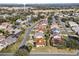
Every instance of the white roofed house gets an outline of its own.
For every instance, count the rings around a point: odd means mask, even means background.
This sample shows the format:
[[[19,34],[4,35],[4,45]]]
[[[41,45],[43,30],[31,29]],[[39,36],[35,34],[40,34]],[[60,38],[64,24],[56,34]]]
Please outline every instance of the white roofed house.
[[[79,27],[72,27],[72,30],[79,35]]]
[[[78,24],[76,22],[70,21],[69,22],[70,27],[76,27],[74,26],[78,27]]]
[[[17,19],[16,22],[17,23],[21,25],[22,25],[28,21],[25,20]]]
[[[79,35],[79,26],[76,22],[70,21],[69,20],[69,24],[72,30]]]
[[[26,26],[27,20],[25,20],[17,19],[16,21],[17,27],[20,27],[25,28]]]
[[[16,22],[17,23],[21,23],[23,21],[21,19],[17,19]]]
[[[37,18],[39,16],[35,14],[35,15],[32,16],[35,18]]]
[[[74,16],[79,16],[79,13],[75,13]]]
[[[32,15],[29,15],[25,18],[27,18],[27,22],[28,21],[32,20]]]

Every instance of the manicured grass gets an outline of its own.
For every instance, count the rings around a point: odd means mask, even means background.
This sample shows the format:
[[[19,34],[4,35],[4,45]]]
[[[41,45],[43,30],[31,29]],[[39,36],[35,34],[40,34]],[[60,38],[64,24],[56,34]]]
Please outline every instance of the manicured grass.
[[[19,37],[16,43],[15,43],[11,45],[6,48],[5,48],[1,51],[0,52],[1,53],[15,53],[19,46],[24,36],[24,33],[22,33]]]
[[[31,51],[31,53],[34,52],[36,53],[41,52],[54,53],[75,53],[77,51],[72,49],[71,50],[68,48],[63,49],[59,49],[55,47],[49,46],[45,46],[47,47],[33,47]]]

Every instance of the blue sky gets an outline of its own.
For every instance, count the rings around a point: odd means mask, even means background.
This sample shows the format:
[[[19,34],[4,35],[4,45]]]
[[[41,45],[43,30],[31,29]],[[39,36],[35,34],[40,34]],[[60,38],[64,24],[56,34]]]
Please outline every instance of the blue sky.
[[[31,3],[33,4],[36,3],[79,3],[79,0],[0,0],[0,3],[29,3],[27,4]]]

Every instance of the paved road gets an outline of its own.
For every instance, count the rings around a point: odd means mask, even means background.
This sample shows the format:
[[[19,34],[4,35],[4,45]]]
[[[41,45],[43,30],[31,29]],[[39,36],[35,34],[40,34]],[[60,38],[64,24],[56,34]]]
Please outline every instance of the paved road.
[[[54,16],[52,16],[53,23],[56,23],[56,20]]]
[[[25,30],[25,34],[23,40],[20,45],[19,48],[24,45],[27,44],[26,40],[27,41],[29,37],[29,35],[32,30],[38,23],[42,21],[43,20],[40,20],[34,24],[29,28]]]

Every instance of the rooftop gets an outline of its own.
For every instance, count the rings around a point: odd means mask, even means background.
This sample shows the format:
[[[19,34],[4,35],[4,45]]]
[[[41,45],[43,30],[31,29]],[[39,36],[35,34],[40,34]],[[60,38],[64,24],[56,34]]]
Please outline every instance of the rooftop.
[[[43,38],[44,36],[45,35],[41,32],[37,32],[36,34],[35,32],[35,38]]]
[[[73,26],[77,26],[79,25],[75,22],[71,21],[69,21],[69,25],[72,27]]]

